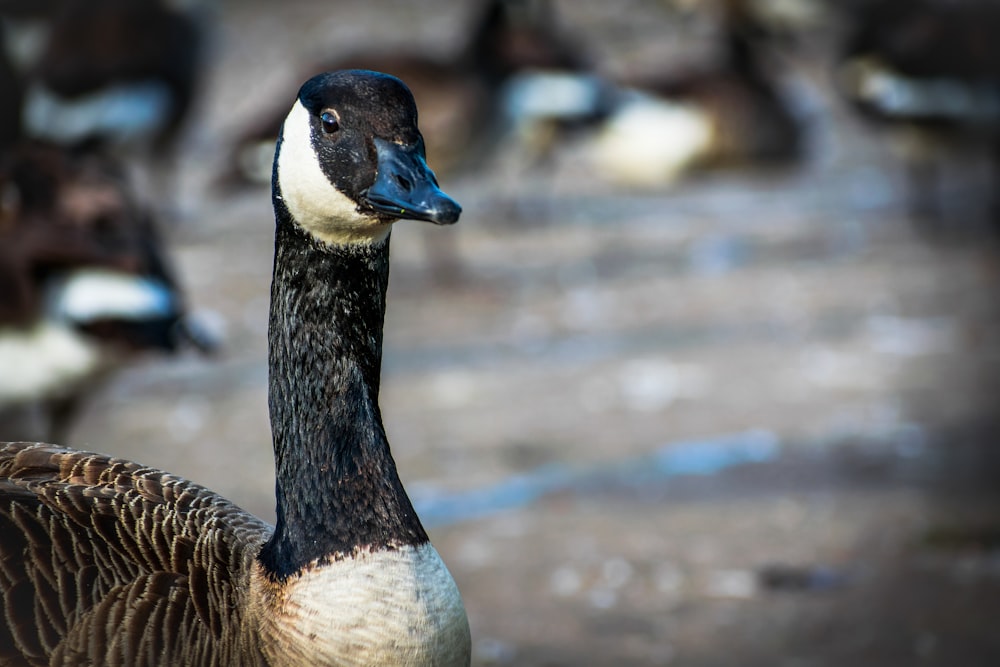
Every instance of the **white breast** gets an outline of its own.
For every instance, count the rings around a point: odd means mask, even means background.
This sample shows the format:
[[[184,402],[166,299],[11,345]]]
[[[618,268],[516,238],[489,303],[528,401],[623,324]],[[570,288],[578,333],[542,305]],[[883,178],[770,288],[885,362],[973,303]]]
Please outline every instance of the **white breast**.
[[[703,158],[710,147],[714,132],[711,120],[700,110],[692,106],[637,94],[633,99],[626,103],[611,117],[594,143],[591,156],[596,170],[610,180],[627,185],[648,186],[667,185],[675,181],[694,163]]]
[[[470,659],[470,635],[465,610],[453,579],[434,548],[427,543],[419,546],[362,554],[316,567],[291,580],[279,595],[264,605],[262,623],[263,647],[273,665],[359,665],[468,666]]]
[[[75,390],[78,383],[86,380],[101,369],[103,362],[102,352],[96,344],[70,327],[62,324],[45,321],[29,329],[0,329],[0,404],[11,404]]]

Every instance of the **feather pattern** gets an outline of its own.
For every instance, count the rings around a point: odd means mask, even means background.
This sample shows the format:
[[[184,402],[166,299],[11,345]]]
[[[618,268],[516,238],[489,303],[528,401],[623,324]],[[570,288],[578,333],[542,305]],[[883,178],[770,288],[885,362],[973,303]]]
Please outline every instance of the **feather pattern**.
[[[30,665],[65,664],[249,664],[256,652],[250,635],[234,636],[245,623],[251,566],[258,549],[270,534],[270,527],[209,490],[181,478],[122,459],[30,443],[11,443],[0,449],[0,607],[0,665],[27,659]]]

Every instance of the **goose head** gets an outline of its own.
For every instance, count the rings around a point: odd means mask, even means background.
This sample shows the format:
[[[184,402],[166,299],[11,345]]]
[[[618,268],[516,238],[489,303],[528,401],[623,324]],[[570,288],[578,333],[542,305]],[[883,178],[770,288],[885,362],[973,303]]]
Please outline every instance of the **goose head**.
[[[388,236],[391,223],[401,219],[421,220],[444,226],[455,223],[462,207],[440,190],[433,172],[427,166],[423,139],[417,125],[417,112],[412,93],[397,77],[363,70],[347,70],[317,75],[305,83],[285,120],[277,148],[274,169],[275,208],[280,214],[283,208],[299,226],[318,239],[332,245],[381,242]]]

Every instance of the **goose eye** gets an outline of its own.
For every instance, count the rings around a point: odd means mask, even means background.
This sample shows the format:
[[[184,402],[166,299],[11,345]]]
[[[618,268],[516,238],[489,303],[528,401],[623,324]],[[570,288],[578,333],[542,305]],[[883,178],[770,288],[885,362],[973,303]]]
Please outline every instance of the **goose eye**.
[[[339,130],[339,121],[337,117],[334,113],[328,111],[322,113],[320,117],[323,127],[323,131],[327,134],[333,134]]]

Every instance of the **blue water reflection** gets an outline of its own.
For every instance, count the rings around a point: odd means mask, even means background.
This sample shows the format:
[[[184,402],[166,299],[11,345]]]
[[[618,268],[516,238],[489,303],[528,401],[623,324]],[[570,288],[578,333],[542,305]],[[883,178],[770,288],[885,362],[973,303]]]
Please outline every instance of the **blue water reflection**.
[[[412,495],[416,509],[426,527],[439,527],[529,505],[543,496],[559,491],[569,490],[621,478],[639,479],[646,482],[654,478],[666,480],[672,477],[715,474],[733,467],[773,460],[779,455],[780,441],[774,433],[764,430],[751,430],[712,438],[667,443],[652,453],[612,465],[603,464],[589,467],[574,468],[563,464],[547,464],[527,473],[514,476],[486,488],[450,493],[425,489],[413,490]]]

